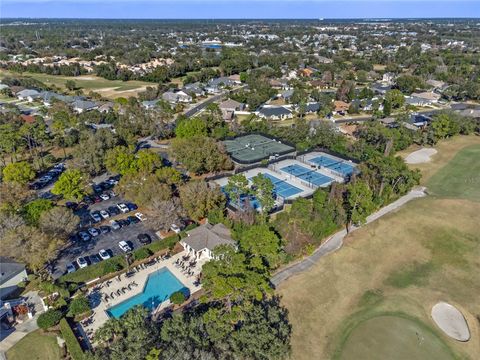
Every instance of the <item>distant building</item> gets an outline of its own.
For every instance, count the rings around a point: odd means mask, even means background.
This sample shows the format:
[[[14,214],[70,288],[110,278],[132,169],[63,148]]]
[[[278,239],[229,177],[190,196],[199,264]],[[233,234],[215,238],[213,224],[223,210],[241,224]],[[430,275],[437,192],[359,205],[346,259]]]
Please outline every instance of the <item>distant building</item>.
[[[187,237],[180,241],[180,243],[188,253],[196,259],[205,259],[210,260],[215,258],[213,253],[216,247],[222,245],[226,245],[236,247],[236,242],[231,238],[230,231],[225,225],[221,224],[212,225],[207,223],[187,232]]]
[[[180,103],[188,103],[192,101],[192,97],[186,93],[182,91],[175,92],[169,91],[162,94],[162,99],[168,102],[173,104]]]
[[[219,107],[222,113],[223,117],[223,119],[227,121],[232,120],[234,116],[236,111],[243,111],[245,107],[245,104],[236,101],[231,99],[229,99],[219,104]]]
[[[73,110],[77,112],[77,113],[81,113],[85,111],[89,111],[98,108],[97,104],[95,102],[86,100],[77,100],[73,102],[72,105]]]
[[[36,90],[32,89],[25,89],[16,93],[17,98],[20,100],[26,100],[30,102],[32,102],[39,94],[40,93]]]
[[[283,106],[265,106],[258,110],[256,114],[259,116],[259,117],[272,120],[282,120],[286,119],[293,118],[293,114],[291,110]]]
[[[24,281],[27,279],[27,275],[25,265],[19,263],[11,259],[4,257],[0,257],[0,300],[5,298],[12,293],[17,290],[19,283]]]
[[[349,104],[343,101],[334,101],[334,112],[338,114],[343,114],[348,111],[348,110],[350,106]]]

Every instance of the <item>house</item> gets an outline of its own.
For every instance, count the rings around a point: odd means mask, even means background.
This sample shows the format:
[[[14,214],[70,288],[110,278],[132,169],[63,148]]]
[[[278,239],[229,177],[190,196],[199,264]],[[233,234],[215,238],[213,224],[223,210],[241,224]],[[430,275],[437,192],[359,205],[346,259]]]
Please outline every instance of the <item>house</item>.
[[[25,123],[31,124],[35,123],[35,117],[32,115],[27,115],[24,114],[20,115],[20,116]]]
[[[235,75],[231,75],[227,78],[236,84],[239,85],[241,84],[240,75],[238,74],[233,74]]]
[[[283,106],[263,106],[261,109],[256,112],[257,116],[261,117],[262,118],[273,120],[282,120],[286,119],[293,118],[293,114],[291,110]]]
[[[236,111],[243,111],[245,107],[245,104],[236,101],[231,99],[229,99],[219,104],[219,107],[222,113],[224,121],[229,121],[233,119],[234,116]]]
[[[146,110],[152,109],[156,107],[159,100],[157,99],[153,99],[155,100],[150,100],[142,101],[142,105]]]
[[[441,96],[441,95],[438,94],[431,91],[427,91],[429,92],[413,93],[412,92],[412,97],[421,99],[425,100],[428,104],[436,103],[440,100]]]
[[[17,98],[20,100],[26,100],[30,102],[32,102],[39,94],[40,93],[36,90],[32,89],[25,89],[16,93]]]
[[[225,87],[230,87],[236,84],[235,83],[235,82],[227,77],[218,77],[220,78],[215,78],[210,80],[205,88],[206,92],[212,94],[218,93]]]
[[[334,101],[334,112],[338,114],[343,114],[348,111],[348,110],[350,106],[349,104],[343,101]]]
[[[191,256],[198,260],[203,259],[210,260],[215,258],[213,253],[216,247],[220,245],[224,245],[236,247],[236,242],[231,238],[230,231],[225,225],[221,224],[212,225],[207,223],[187,232],[187,237],[180,241],[180,243],[189,254]]]
[[[294,90],[292,89],[291,89],[283,91],[280,95],[280,97],[286,101],[290,101],[294,93]]]
[[[19,263],[11,259],[4,257],[0,257],[0,299],[3,299],[17,290],[18,286],[17,285],[27,279],[27,275],[25,265]]]
[[[375,93],[384,95],[387,91],[391,90],[393,88],[389,85],[384,85],[379,83],[375,83],[372,85],[372,89]]]
[[[303,77],[311,77],[313,75],[314,71],[312,69],[308,68],[304,68],[304,69],[299,70],[299,75]]]
[[[432,88],[437,89],[443,89],[445,86],[446,85],[445,82],[432,79],[426,81],[426,84],[430,85]]]
[[[89,111],[98,108],[97,104],[95,102],[86,100],[74,100],[76,101],[72,102],[72,106],[73,110],[77,112],[77,113],[81,113],[85,111]]]
[[[194,96],[198,97],[203,96],[205,95],[205,91],[200,84],[200,83],[197,82],[197,83],[188,84],[183,87],[182,90],[184,92],[189,95],[193,97]]]
[[[175,92],[169,91],[162,94],[162,99],[168,102],[173,104],[180,103],[188,103],[192,101],[192,97],[186,93],[182,91]]]
[[[328,83],[322,80],[312,80],[311,82],[310,80],[310,85],[315,88],[318,89],[328,89],[329,87]]]
[[[60,101],[67,103],[72,102],[71,100],[72,98],[68,96],[58,94],[54,92],[50,91],[45,91],[41,93],[40,92],[39,98],[43,103],[45,107],[50,107],[51,105],[55,100]]]
[[[317,113],[321,108],[321,107],[320,103],[307,103],[305,109],[305,113]]]
[[[107,113],[111,111],[113,109],[114,105],[112,102],[107,102],[98,107],[98,111],[102,113]]]
[[[395,74],[391,73],[392,72],[388,72],[384,74],[383,73],[382,79],[382,83],[386,84],[387,85],[393,85],[395,78]]]

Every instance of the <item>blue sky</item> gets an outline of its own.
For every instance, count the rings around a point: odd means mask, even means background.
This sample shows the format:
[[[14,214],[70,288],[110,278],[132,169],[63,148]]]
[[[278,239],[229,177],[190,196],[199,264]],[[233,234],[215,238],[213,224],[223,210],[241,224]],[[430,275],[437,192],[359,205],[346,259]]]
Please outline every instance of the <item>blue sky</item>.
[[[37,18],[120,18],[179,19],[258,18],[397,18],[480,17],[480,0],[422,0],[351,0],[347,1],[317,0],[186,0],[105,0],[0,0],[0,18],[18,17]]]

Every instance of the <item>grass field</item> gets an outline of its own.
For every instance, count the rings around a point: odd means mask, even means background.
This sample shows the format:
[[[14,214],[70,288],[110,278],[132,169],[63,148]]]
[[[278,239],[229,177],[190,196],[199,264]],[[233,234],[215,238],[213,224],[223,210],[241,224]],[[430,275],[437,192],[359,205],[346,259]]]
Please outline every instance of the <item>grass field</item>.
[[[41,330],[37,330],[27,335],[8,351],[6,355],[8,360],[58,360],[62,359],[61,352],[56,339],[56,335],[45,333]]]
[[[398,359],[477,359],[480,352],[479,334],[480,298],[478,291],[480,287],[480,234],[478,227],[479,202],[457,197],[447,191],[459,187],[457,182],[441,191],[435,188],[436,177],[443,173],[454,174],[464,181],[472,199],[480,195],[480,187],[471,189],[468,178],[480,159],[469,147],[474,143],[480,144],[480,138],[458,137],[436,147],[439,152],[425,167],[428,177],[426,183],[432,182],[436,195],[412,201],[400,209],[349,235],[343,249],[324,258],[307,272],[293,277],[280,285],[278,290],[284,304],[289,310],[293,329],[292,346],[293,350],[292,359],[336,359],[347,360]],[[463,343],[450,339],[437,328],[430,316],[431,307],[438,301],[446,301],[455,305],[464,313],[471,330],[471,340]],[[398,357],[391,354],[392,349],[397,349]]]
[[[67,80],[73,80],[79,88],[83,89],[85,93],[92,91],[100,93],[102,96],[113,99],[120,97],[128,97],[137,95],[139,91],[144,91],[147,86],[154,86],[157,84],[139,81],[132,81],[108,80],[92,75],[85,75],[76,77],[72,77],[35,73],[23,73],[21,74],[9,72],[4,70],[0,70],[0,79],[9,76],[19,76],[28,77],[39,80],[47,85],[54,85],[62,89],[65,89],[65,84]]]

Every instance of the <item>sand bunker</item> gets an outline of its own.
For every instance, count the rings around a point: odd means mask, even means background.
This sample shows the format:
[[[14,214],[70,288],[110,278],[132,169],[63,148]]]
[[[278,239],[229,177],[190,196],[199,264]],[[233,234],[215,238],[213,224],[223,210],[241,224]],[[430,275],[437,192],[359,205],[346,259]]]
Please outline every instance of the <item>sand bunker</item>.
[[[443,302],[439,302],[433,306],[431,313],[433,319],[437,326],[446,334],[450,337],[456,340],[461,341],[468,341],[470,338],[470,332],[466,321],[462,313],[458,309],[451,305],[447,303]]]
[[[431,156],[435,155],[437,152],[437,150],[432,148],[423,148],[410,154],[405,158],[405,162],[408,164],[416,164],[429,162],[431,160]]]
[[[429,162],[431,160],[431,156],[435,155],[438,151],[432,148],[423,148],[419,150],[414,152],[410,154],[405,158],[405,162],[408,164],[416,164]]]

